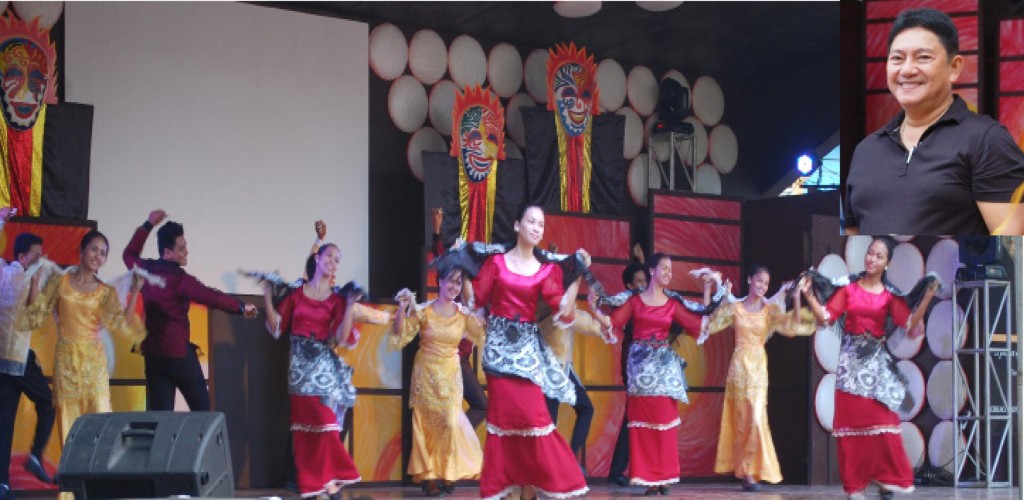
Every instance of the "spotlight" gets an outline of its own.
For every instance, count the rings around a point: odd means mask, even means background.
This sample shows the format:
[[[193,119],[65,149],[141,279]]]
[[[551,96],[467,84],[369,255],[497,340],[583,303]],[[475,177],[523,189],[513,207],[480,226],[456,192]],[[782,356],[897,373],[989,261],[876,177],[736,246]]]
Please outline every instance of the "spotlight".
[[[679,82],[672,78],[665,78],[660,85],[657,108],[659,120],[653,127],[652,133],[673,132],[688,138],[693,136],[694,132],[693,125],[684,121],[690,110],[690,95],[689,90],[683,87]]]
[[[813,172],[815,165],[815,163],[811,156],[805,154],[800,156],[797,160],[797,169],[801,174],[802,176],[806,176]]]

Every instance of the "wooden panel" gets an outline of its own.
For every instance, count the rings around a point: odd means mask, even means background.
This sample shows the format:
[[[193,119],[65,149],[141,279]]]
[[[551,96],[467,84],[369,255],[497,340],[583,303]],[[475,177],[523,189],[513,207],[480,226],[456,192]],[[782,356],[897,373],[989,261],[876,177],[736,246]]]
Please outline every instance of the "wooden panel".
[[[740,261],[740,227],[736,225],[717,224],[666,219],[654,219],[654,237],[653,252],[660,252],[672,255],[736,261]]]
[[[1019,144],[1024,143],[1024,96],[1001,96],[999,99],[999,122],[1005,125],[1014,139]]]
[[[669,288],[682,292],[693,292],[699,294],[703,294],[703,282],[689,275],[690,271],[704,267],[711,267],[717,271],[722,272],[724,279],[730,279],[735,283],[739,283],[741,271],[738,265],[711,265],[704,263],[692,262],[676,259],[673,262],[673,277],[671,282]],[[694,296],[693,300],[699,301],[700,299]]]
[[[13,250],[14,242],[18,234],[25,232],[30,232],[39,236],[43,239],[43,251],[47,258],[61,265],[78,265],[80,258],[79,248],[82,237],[96,226],[94,222],[88,222],[68,221],[64,222],[45,222],[29,218],[17,218],[5,224],[0,235],[0,257],[7,261],[13,260]],[[122,248],[109,249],[109,255],[120,255]],[[121,259],[117,259],[118,268],[123,270],[123,266],[119,265]],[[101,270],[101,274],[107,275],[110,270]]]
[[[865,97],[865,134],[871,134],[878,130],[887,124],[901,109],[898,103],[890,93],[887,92],[883,94],[870,94]]]
[[[724,395],[720,393],[690,393],[690,405],[679,404],[682,422],[678,430],[678,443],[680,458],[680,477],[708,477],[714,475],[714,464],[717,452],[717,443],[720,430],[721,418]]]
[[[673,194],[655,194],[653,207],[656,214],[667,214],[684,216],[738,220],[740,216],[741,205],[738,201],[712,199]]]
[[[999,63],[999,90],[1002,92],[1009,92],[1024,91],[1024,61],[1004,61]]]
[[[866,4],[866,15],[867,19],[890,19],[894,18],[903,10],[912,8],[931,7],[949,13],[977,12],[978,8],[978,0],[901,0],[894,1],[887,0],[883,1],[871,1]]]
[[[1000,23],[1000,41],[999,52],[1001,57],[1014,56],[1024,56],[1024,19],[1017,19],[1015,20],[1005,20]]]
[[[590,216],[577,216],[566,214],[545,214],[545,237],[540,246],[547,249],[551,243],[556,244],[560,253],[570,253],[580,248],[585,248],[594,258],[611,258],[628,260],[630,252],[630,224],[628,220],[614,219],[602,219]]]
[[[352,435],[354,445],[350,451],[357,468],[364,481],[399,481],[402,475],[401,458],[402,454],[401,435],[402,409],[401,396],[379,395],[358,395],[354,411]]]

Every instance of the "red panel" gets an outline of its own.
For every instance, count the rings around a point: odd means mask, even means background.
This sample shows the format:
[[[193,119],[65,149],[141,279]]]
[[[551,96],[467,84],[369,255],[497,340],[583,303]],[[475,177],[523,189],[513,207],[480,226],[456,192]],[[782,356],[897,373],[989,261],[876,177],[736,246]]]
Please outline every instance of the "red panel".
[[[655,218],[654,223],[654,237],[653,252],[659,252],[677,256],[706,258],[736,261],[740,261],[740,226]]]
[[[590,268],[593,275],[604,287],[608,294],[617,294],[625,289],[621,276],[626,264],[615,264],[593,263]],[[587,293],[589,287],[588,287],[584,281],[579,292],[583,294]]]
[[[978,90],[976,86],[972,87],[954,89],[954,92],[964,99],[969,109],[973,112],[978,113]]]
[[[865,88],[869,90],[887,90],[887,62],[870,62],[866,64],[865,82],[866,81]]]
[[[999,68],[999,90],[1002,92],[1024,91],[1024,61],[1005,61],[1000,63]]]
[[[654,195],[654,211],[658,214],[668,214],[686,216],[738,220],[740,219],[741,209],[740,203],[735,201],[719,200],[681,195],[658,194]]]
[[[683,292],[694,292],[699,294],[703,294],[703,282],[691,276],[689,272],[693,270],[705,267],[710,267],[717,271],[722,272],[724,279],[730,279],[735,284],[738,284],[741,272],[739,266],[729,266],[717,265],[713,266],[703,263],[690,262],[679,260],[673,260],[673,276],[669,288]],[[703,299],[694,296],[692,300],[700,301]],[[734,290],[737,290],[736,285],[734,285]]]
[[[77,265],[80,259],[79,250],[81,238],[92,229],[86,226],[78,225],[66,225],[32,222],[15,222],[11,221],[4,226],[0,235],[0,256],[7,261],[13,260],[13,251],[14,241],[18,234],[25,232],[30,232],[39,236],[44,240],[43,251],[47,258],[60,265]],[[120,256],[122,249],[108,249],[108,254],[114,256]],[[120,258],[108,260],[120,262]]]
[[[965,55],[963,68],[959,77],[955,84],[978,84],[978,55]]]
[[[550,243],[556,244],[560,253],[570,253],[580,248],[586,249],[592,257],[621,259],[628,260],[630,255],[630,221],[577,216],[562,214],[546,214],[545,219],[545,237],[540,246],[547,249]]]
[[[979,48],[979,29],[977,16],[966,16],[964,17],[954,17],[952,19],[957,28],[959,37],[959,47],[961,52],[977,51]]]
[[[1001,96],[999,99],[999,122],[1005,125],[1014,139],[1019,144],[1024,143],[1024,96]]]
[[[867,3],[866,12],[867,19],[891,19],[896,17],[900,11],[911,8],[930,7],[948,13],[953,13],[976,12],[978,9],[978,0],[915,0],[887,1],[871,1]]]
[[[866,33],[865,46],[866,44],[866,57],[886,57],[888,54],[888,36],[893,23],[884,23],[882,24],[868,24],[865,29]]]
[[[1024,55],[1024,19],[1018,19],[1016,20],[1008,20],[1000,22],[1000,57]]]
[[[625,412],[626,398],[625,392],[600,392],[594,391],[589,394],[595,404],[595,410],[591,424],[591,430],[586,449],[586,457],[587,471],[591,477],[606,477],[610,469],[610,464],[616,441]]]
[[[717,452],[717,443],[720,430],[722,409],[724,401],[724,393],[689,393],[690,405],[680,405],[682,423],[678,428],[678,441],[680,460],[680,477],[705,477],[714,476],[714,465]]]
[[[870,134],[880,129],[896,116],[901,110],[900,106],[893,96],[889,92],[882,94],[870,94],[866,96],[865,103],[865,130],[866,134]]]

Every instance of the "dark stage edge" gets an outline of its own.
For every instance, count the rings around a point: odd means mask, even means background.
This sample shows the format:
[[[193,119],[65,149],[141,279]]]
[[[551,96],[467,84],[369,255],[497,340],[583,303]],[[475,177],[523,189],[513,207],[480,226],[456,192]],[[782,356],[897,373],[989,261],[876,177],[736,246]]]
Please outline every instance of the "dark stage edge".
[[[729,499],[797,499],[810,500],[847,498],[840,486],[765,485],[761,492],[743,492],[737,483],[675,484],[667,498],[706,499],[714,500]],[[913,494],[905,495],[898,494],[894,497],[918,500],[958,499],[973,500],[1016,500],[1022,497],[1019,488],[992,488],[918,487]],[[350,500],[425,498],[420,489],[412,486],[390,487],[369,486],[345,488],[343,498]],[[592,485],[587,497],[605,499],[643,497],[642,489],[600,485]],[[236,498],[279,498],[283,500],[298,499],[296,494],[283,490],[240,490],[236,492]],[[459,486],[454,493],[443,497],[450,499],[480,499],[477,487]],[[39,491],[17,491],[17,498],[57,499],[56,493]],[[879,499],[876,488],[868,488],[867,499]]]

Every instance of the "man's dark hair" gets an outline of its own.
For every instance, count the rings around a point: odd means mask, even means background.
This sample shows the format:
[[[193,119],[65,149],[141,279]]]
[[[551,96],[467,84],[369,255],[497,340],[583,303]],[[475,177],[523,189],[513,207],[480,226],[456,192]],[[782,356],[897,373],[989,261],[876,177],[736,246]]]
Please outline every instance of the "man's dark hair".
[[[628,288],[633,284],[634,278],[637,272],[643,272],[648,282],[650,281],[650,272],[643,264],[637,263],[631,263],[623,270],[622,277],[623,284]]]
[[[956,26],[947,14],[932,8],[909,9],[900,12],[893,24],[889,34],[887,48],[891,49],[892,43],[896,36],[905,30],[918,27],[923,28],[935,34],[946,50],[947,56],[951,58],[959,53],[959,38]]]
[[[22,233],[16,236],[13,248],[13,255],[15,260],[17,260],[24,254],[28,253],[33,245],[40,245],[43,243],[43,239],[39,236],[35,234],[26,232],[27,233]]]
[[[158,252],[162,258],[165,249],[173,249],[177,238],[184,235],[183,225],[172,221],[168,221],[158,230],[157,234]]]

